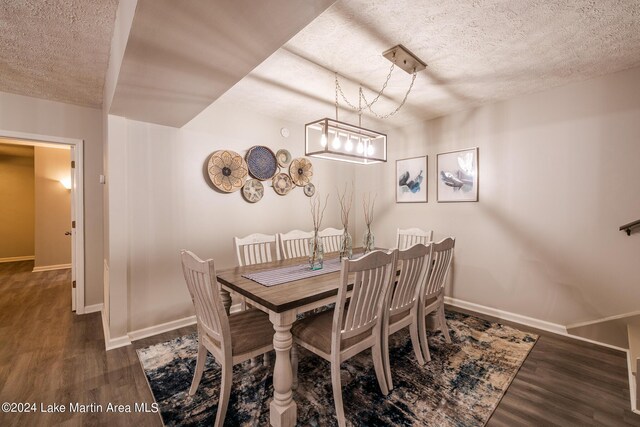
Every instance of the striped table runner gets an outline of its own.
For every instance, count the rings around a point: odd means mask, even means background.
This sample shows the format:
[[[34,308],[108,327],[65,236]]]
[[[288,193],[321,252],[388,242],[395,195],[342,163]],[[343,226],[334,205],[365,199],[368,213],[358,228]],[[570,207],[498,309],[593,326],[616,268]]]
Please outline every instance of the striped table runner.
[[[245,274],[241,276],[251,280],[268,287],[303,279],[313,277],[338,271],[341,269],[341,261],[338,257],[324,262],[322,270],[310,270],[309,264],[303,264],[291,266]]]

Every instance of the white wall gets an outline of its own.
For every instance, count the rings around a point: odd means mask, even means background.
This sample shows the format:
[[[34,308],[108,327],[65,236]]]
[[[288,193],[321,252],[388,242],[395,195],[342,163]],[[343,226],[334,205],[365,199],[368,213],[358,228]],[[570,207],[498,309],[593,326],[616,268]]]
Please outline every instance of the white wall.
[[[99,176],[102,172],[102,116],[100,110],[0,92],[0,130],[79,139],[84,140],[84,188],[85,218],[85,306],[102,302],[103,288],[102,276],[103,272],[103,234],[102,187],[99,181]]]
[[[377,218],[373,226],[379,245],[394,245],[396,227],[416,226],[434,230],[436,240],[451,235],[457,238],[453,282],[447,294],[456,298],[560,324],[567,324],[635,311],[640,307],[640,233],[628,237],[617,227],[640,217],[640,72],[639,68],[451,115],[389,132],[389,163],[360,169],[356,185],[360,194],[369,191],[378,193]],[[480,201],[476,203],[437,203],[435,187],[436,171],[436,153],[479,146]],[[428,154],[429,200],[427,204],[396,204],[394,200],[395,160]]]
[[[0,152],[0,260],[21,257],[33,257],[35,252],[34,244],[35,240],[34,234],[35,214],[34,199],[34,166],[33,147],[22,148],[31,155],[6,155]]]
[[[220,104],[208,108],[183,129],[179,129],[133,121],[113,116],[109,116],[110,242],[110,273],[111,337],[120,336],[124,333],[192,315],[193,310],[180,267],[179,252],[181,248],[190,249],[203,258],[214,258],[219,269],[236,265],[232,238],[256,232],[267,233],[285,232],[296,228],[308,230],[312,227],[308,199],[298,187],[287,196],[278,196],[266,182],[264,199],[255,204],[246,203],[239,192],[225,195],[212,189],[206,173],[206,163],[211,153],[221,149],[231,149],[243,155],[253,145],[265,145],[275,150],[286,147],[294,157],[304,156],[304,140],[303,125],[265,117],[244,108],[226,104]],[[351,165],[314,159],[314,183],[322,194],[332,193],[323,226],[340,227],[338,206],[334,188],[355,179]],[[281,137],[280,128],[287,126],[291,132],[289,139]],[[123,317],[128,319],[123,331]]]

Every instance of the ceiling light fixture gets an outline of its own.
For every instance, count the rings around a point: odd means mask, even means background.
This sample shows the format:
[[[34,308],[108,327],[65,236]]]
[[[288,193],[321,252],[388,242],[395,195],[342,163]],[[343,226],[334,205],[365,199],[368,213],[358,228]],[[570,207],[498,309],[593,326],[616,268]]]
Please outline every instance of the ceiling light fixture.
[[[417,72],[425,69],[427,65],[400,44],[386,51],[382,55],[393,63],[391,67],[385,82],[370,103],[365,96],[361,84],[359,88],[358,106],[356,106],[347,99],[340,85],[337,71],[335,75],[335,119],[325,118],[311,122],[305,125],[305,155],[313,157],[363,164],[387,162],[387,136],[379,132],[361,127],[363,111],[368,110],[371,114],[379,119],[386,119],[397,113],[405,103],[415,81]],[[396,109],[386,114],[378,114],[372,107],[380,98],[387,86],[395,66],[412,75],[411,83],[403,99]],[[338,93],[349,107],[358,114],[358,126],[338,121],[338,112],[339,108]]]

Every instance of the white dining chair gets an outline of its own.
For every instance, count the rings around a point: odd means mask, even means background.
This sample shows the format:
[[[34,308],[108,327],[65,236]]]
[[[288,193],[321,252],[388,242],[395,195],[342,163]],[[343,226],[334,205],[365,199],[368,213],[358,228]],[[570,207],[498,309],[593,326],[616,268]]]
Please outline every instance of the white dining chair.
[[[287,233],[277,233],[280,249],[283,259],[288,259],[309,256],[309,241],[313,236],[313,232],[306,232],[298,230],[294,230]]]
[[[345,417],[343,405],[340,372],[340,364],[363,351],[371,347],[375,373],[381,390],[384,395],[388,394],[382,357],[381,334],[383,323],[381,318],[385,309],[383,302],[395,276],[397,250],[386,252],[376,250],[356,260],[343,259],[341,275],[336,304],[334,309],[316,314],[295,322],[291,330],[295,344],[303,347],[331,363],[331,377],[336,415],[339,426],[345,426]],[[349,283],[353,284],[349,300],[347,300],[348,288]],[[294,368],[294,383],[298,373]]]
[[[256,233],[243,237],[234,237],[234,244],[236,252],[238,264],[240,266],[254,265],[281,259],[278,245],[276,235],[269,235]]]
[[[181,250],[181,259],[184,276],[196,313],[198,336],[198,351],[196,365],[189,395],[194,395],[197,390],[203,374],[207,353],[211,353],[221,367],[221,379],[220,394],[214,426],[222,426],[225,418],[230,396],[232,382],[233,366],[273,349],[273,327],[266,313],[253,309],[227,315],[221,299],[213,260],[203,261],[189,251]]]
[[[424,244],[425,245],[432,241],[433,235],[433,231],[427,231],[417,228],[413,228],[403,229],[397,228],[397,240],[396,247],[401,250],[406,249],[418,243]]]
[[[397,266],[400,270],[400,274],[388,295],[385,313],[383,320],[384,324],[382,338],[382,347],[387,385],[390,391],[394,388],[390,368],[389,345],[389,336],[408,326],[410,330],[410,336],[414,352],[419,365],[424,365],[425,363],[420,344],[418,331],[419,327],[419,312],[420,293],[427,278],[431,261],[431,245],[417,244],[409,248],[398,252],[398,262]]]
[[[423,288],[420,294],[421,301],[419,304],[419,331],[420,341],[424,357],[426,361],[430,361],[430,353],[428,348],[428,344],[426,330],[426,316],[435,311],[438,325],[447,343],[451,343],[451,340],[446,321],[444,306],[444,288],[447,276],[450,270],[455,246],[455,238],[448,237],[437,243],[432,243],[431,268],[427,280],[423,283]]]
[[[341,244],[341,239],[344,233],[344,229],[327,228],[318,232],[322,240],[323,245],[324,253],[339,252]]]

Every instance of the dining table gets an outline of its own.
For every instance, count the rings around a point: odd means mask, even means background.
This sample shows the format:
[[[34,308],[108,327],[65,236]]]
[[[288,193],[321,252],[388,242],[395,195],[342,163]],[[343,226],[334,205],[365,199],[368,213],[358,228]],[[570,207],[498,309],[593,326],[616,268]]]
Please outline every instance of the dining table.
[[[323,271],[309,272],[313,277],[299,278],[300,272],[309,270],[308,258],[296,258],[240,267],[229,268],[218,271],[217,276],[223,303],[228,313],[231,305],[231,292],[241,295],[252,306],[267,313],[274,329],[273,343],[276,357],[273,372],[273,398],[270,404],[270,424],[277,427],[295,426],[297,416],[297,407],[293,395],[293,364],[298,364],[294,347],[294,356],[292,361],[291,353],[293,346],[291,328],[298,314],[308,312],[336,301],[340,280],[340,261],[337,254],[325,255]],[[256,277],[262,275],[268,278],[263,281],[269,282],[268,277],[286,277],[287,273],[292,280],[284,283],[264,285],[245,276]]]

